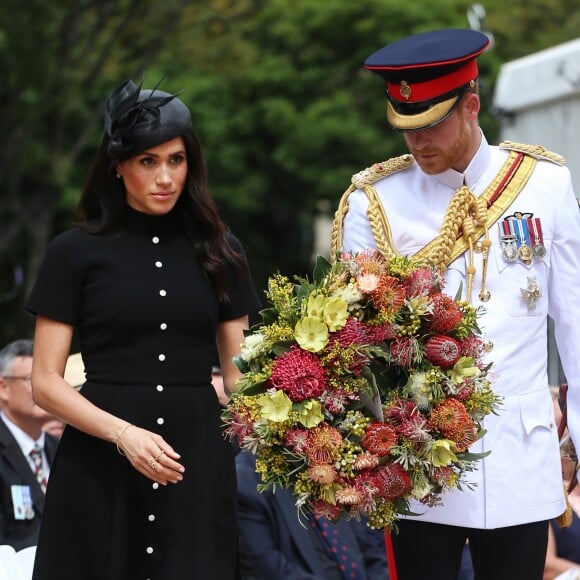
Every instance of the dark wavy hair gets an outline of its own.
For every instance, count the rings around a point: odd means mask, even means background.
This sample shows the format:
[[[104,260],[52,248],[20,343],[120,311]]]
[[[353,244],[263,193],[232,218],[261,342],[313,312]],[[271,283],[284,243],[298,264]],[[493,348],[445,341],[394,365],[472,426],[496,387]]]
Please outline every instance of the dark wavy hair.
[[[225,303],[229,298],[227,294],[229,268],[233,267],[237,273],[247,272],[245,258],[229,244],[227,239],[228,231],[218,212],[216,204],[209,191],[206,165],[201,144],[192,126],[182,136],[184,142],[188,166],[188,171],[185,186],[175,208],[180,213],[185,230],[192,243],[195,255],[202,270],[215,287],[219,300]],[[107,151],[109,136],[104,135],[94,160],[74,216],[76,225],[88,233],[95,235],[113,234],[119,232],[124,226],[126,211],[125,191],[123,181],[116,177],[115,161],[111,159]]]

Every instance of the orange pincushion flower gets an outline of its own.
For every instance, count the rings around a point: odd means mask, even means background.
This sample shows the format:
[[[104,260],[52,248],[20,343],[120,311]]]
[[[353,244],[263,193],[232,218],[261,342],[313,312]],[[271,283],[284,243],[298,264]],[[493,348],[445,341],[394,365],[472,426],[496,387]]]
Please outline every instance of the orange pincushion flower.
[[[462,312],[453,298],[445,294],[437,293],[432,296],[433,306],[433,311],[430,320],[430,326],[433,331],[439,333],[445,333],[450,331],[458,324],[462,317]]]
[[[368,452],[364,452],[357,456],[353,465],[353,468],[358,471],[367,469],[371,469],[375,467],[379,464],[379,460],[378,456]]]
[[[476,439],[477,433],[475,424],[468,414],[463,403],[455,398],[450,397],[439,404],[432,410],[429,423],[433,428],[455,443],[458,452],[465,451]]]
[[[337,503],[343,505],[358,505],[363,501],[364,497],[361,491],[352,486],[346,486],[337,491],[335,495]]]
[[[391,449],[397,442],[397,433],[394,427],[385,423],[376,422],[370,425],[362,441],[362,445],[364,449],[380,457],[388,455]]]
[[[308,469],[308,473],[311,479],[317,483],[324,485],[325,484],[330,484],[335,481],[337,476],[337,472],[334,466],[326,464],[317,464],[312,466]]]
[[[342,444],[342,437],[337,429],[324,423],[308,431],[307,440],[307,445],[305,449],[305,454],[310,460],[312,464],[331,464],[339,458]]]
[[[377,287],[370,295],[376,307],[383,311],[394,313],[400,309],[404,303],[406,294],[405,289],[396,278],[389,276],[381,276]]]

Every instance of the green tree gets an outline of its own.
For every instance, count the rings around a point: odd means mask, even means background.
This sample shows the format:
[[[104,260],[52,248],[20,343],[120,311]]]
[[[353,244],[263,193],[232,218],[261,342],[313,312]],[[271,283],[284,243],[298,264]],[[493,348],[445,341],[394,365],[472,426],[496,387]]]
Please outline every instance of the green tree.
[[[205,148],[213,191],[227,221],[246,246],[258,286],[263,289],[266,277],[276,269],[289,274],[311,272],[312,223],[321,201],[327,200],[333,209],[355,171],[404,151],[404,140],[386,126],[384,88],[379,77],[362,69],[363,59],[381,46],[405,35],[438,27],[466,27],[470,2],[462,0],[417,0],[405,3],[394,0],[173,0],[153,3],[130,0],[61,0],[54,2],[4,0],[0,5],[0,129],[6,140],[0,154],[0,307],[5,341],[30,332],[32,319],[21,310],[49,238],[67,226],[101,128],[103,96],[127,77],[138,81],[145,70],[147,86],[164,79],[163,89],[178,91],[191,108],[195,124]],[[484,111],[490,108],[494,82],[502,62],[575,38],[580,22],[577,0],[485,0],[485,28],[494,34],[495,46],[480,58]],[[488,111],[481,120],[491,141],[497,133],[496,121]],[[19,264],[24,271],[24,285],[12,292],[14,269]]]

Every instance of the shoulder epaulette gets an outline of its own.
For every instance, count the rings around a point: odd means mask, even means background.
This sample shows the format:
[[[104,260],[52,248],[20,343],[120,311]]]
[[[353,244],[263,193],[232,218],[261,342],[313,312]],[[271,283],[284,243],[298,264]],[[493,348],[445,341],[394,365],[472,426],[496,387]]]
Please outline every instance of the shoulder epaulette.
[[[381,179],[401,170],[408,168],[414,161],[413,155],[405,154],[400,156],[392,158],[382,162],[376,163],[357,173],[352,176],[351,182],[355,187],[360,188],[370,185]]]
[[[564,157],[556,153],[550,151],[539,145],[531,145],[522,143],[518,143],[506,140],[499,144],[499,148],[522,152],[530,155],[538,159],[542,159],[547,160],[559,165],[564,165],[565,161]]]

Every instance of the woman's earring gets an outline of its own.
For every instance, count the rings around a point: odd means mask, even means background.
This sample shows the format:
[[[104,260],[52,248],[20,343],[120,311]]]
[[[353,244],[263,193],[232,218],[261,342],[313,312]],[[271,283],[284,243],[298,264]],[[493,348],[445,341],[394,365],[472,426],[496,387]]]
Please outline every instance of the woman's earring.
[[[121,176],[118,172],[116,175],[117,179],[120,179],[121,177]]]

